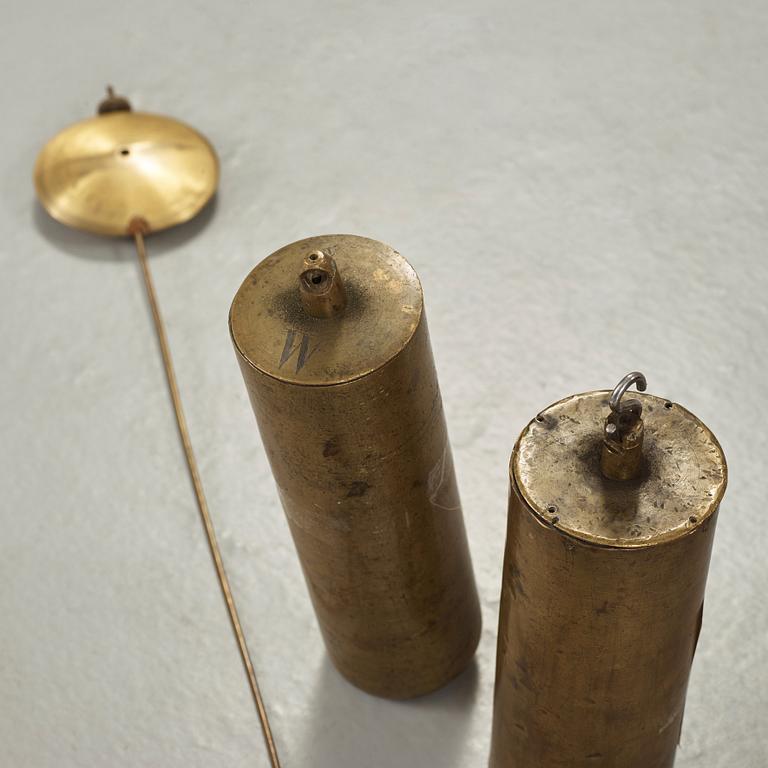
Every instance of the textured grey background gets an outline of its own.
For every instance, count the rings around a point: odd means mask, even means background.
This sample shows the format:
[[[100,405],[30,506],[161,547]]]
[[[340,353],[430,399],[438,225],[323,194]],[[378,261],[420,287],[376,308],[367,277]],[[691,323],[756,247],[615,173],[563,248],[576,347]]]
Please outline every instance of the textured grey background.
[[[189,488],[131,245],[72,233],[45,218],[32,201],[31,170],[38,148],[60,128],[91,113],[105,82],[112,82],[141,108],[177,115],[206,133],[221,153],[223,176],[217,204],[194,224],[150,239],[154,267],[189,418],[214,516],[286,768],[473,768],[486,765],[509,454],[518,430],[538,409],[571,392],[610,386],[629,369],[646,371],[650,391],[686,404],[718,434],[732,468],[711,568],[704,627],[690,688],[679,768],[763,768],[768,761],[765,475],[768,200],[768,3],[656,0],[343,2],[7,2],[3,3],[0,254],[0,450],[0,765],[16,768],[267,765],[263,745]],[[422,279],[484,613],[484,632],[475,667],[437,695],[404,705],[377,700],[350,688],[332,669],[324,653],[227,335],[227,310],[239,282],[259,259],[291,240],[335,230],[387,240],[411,260]]]

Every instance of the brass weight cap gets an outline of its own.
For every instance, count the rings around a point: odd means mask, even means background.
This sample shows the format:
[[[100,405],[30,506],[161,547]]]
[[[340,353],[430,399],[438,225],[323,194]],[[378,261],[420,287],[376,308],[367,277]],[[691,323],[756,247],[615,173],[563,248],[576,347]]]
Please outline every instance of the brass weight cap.
[[[546,408],[524,429],[513,452],[510,464],[510,476],[529,507],[542,522],[584,542],[626,548],[651,546],[684,537],[706,522],[717,510],[727,484],[727,466],[721,447],[711,431],[693,414],[681,406],[652,395],[636,393],[642,405],[644,436],[642,463],[636,479],[611,480],[600,471],[604,427],[609,408],[610,391],[595,391],[566,398]]]
[[[397,251],[379,241],[352,235],[326,235],[295,242],[275,252],[260,263],[245,280],[235,296],[230,313],[230,329],[235,346],[244,359],[256,369],[284,382],[315,386],[343,384],[377,370],[394,358],[408,343],[419,325],[423,306],[422,291],[416,272]]]

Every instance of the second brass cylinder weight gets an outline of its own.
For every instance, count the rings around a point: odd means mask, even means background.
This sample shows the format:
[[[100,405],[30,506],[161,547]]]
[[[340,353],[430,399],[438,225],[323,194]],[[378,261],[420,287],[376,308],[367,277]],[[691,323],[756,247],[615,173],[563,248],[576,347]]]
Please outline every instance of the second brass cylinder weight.
[[[480,613],[439,389],[429,341],[420,283],[411,265],[397,252],[380,242],[350,235],[312,237],[280,249],[260,263],[248,276],[235,297],[230,314],[231,335],[324,639],[334,664],[352,682],[372,694],[406,699],[436,689],[461,672],[472,658],[480,635]]]

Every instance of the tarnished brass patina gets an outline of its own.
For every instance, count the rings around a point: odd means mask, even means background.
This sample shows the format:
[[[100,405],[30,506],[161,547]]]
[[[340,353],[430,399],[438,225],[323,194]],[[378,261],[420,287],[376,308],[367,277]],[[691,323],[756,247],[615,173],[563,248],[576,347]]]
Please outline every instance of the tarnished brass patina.
[[[510,461],[511,486],[498,641],[491,768],[573,768],[580,765],[611,768],[671,768],[680,734],[688,677],[702,621],[704,591],[718,508],[726,486],[728,469],[716,437],[692,414],[680,406],[651,395],[639,395],[644,436],[638,470],[631,479],[613,480],[600,469],[611,392],[599,391],[569,397],[545,409],[521,432]]]
[[[340,671],[357,686],[382,697],[407,698],[435,690],[464,669],[474,654],[480,631],[479,608],[418,278],[403,256],[380,242],[348,235],[329,235],[296,242],[269,256],[252,271],[235,296],[230,315],[231,335],[329,654]]]

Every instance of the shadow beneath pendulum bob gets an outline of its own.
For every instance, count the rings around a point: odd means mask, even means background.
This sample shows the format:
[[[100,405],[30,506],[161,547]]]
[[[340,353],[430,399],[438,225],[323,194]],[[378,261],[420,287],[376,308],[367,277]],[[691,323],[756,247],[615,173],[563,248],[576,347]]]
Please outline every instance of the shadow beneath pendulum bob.
[[[35,200],[32,206],[32,216],[33,224],[38,233],[58,251],[83,259],[102,263],[121,262],[127,259],[136,259],[132,249],[128,250],[121,246],[132,241],[128,235],[124,237],[93,234],[86,231],[75,229],[61,223],[50,216],[39,202]],[[218,205],[218,195],[214,195],[195,217],[185,223],[148,235],[148,256],[152,257],[176,250],[195,238],[205,230],[215,216]]]
[[[374,697],[354,687],[336,671],[328,657],[324,656],[313,693],[307,707],[308,722],[304,731],[296,733],[294,762],[314,768],[337,768],[341,765],[360,766],[367,768],[460,768],[479,681],[478,667],[475,659],[461,675],[441,689],[429,695],[406,701],[395,701]]]

